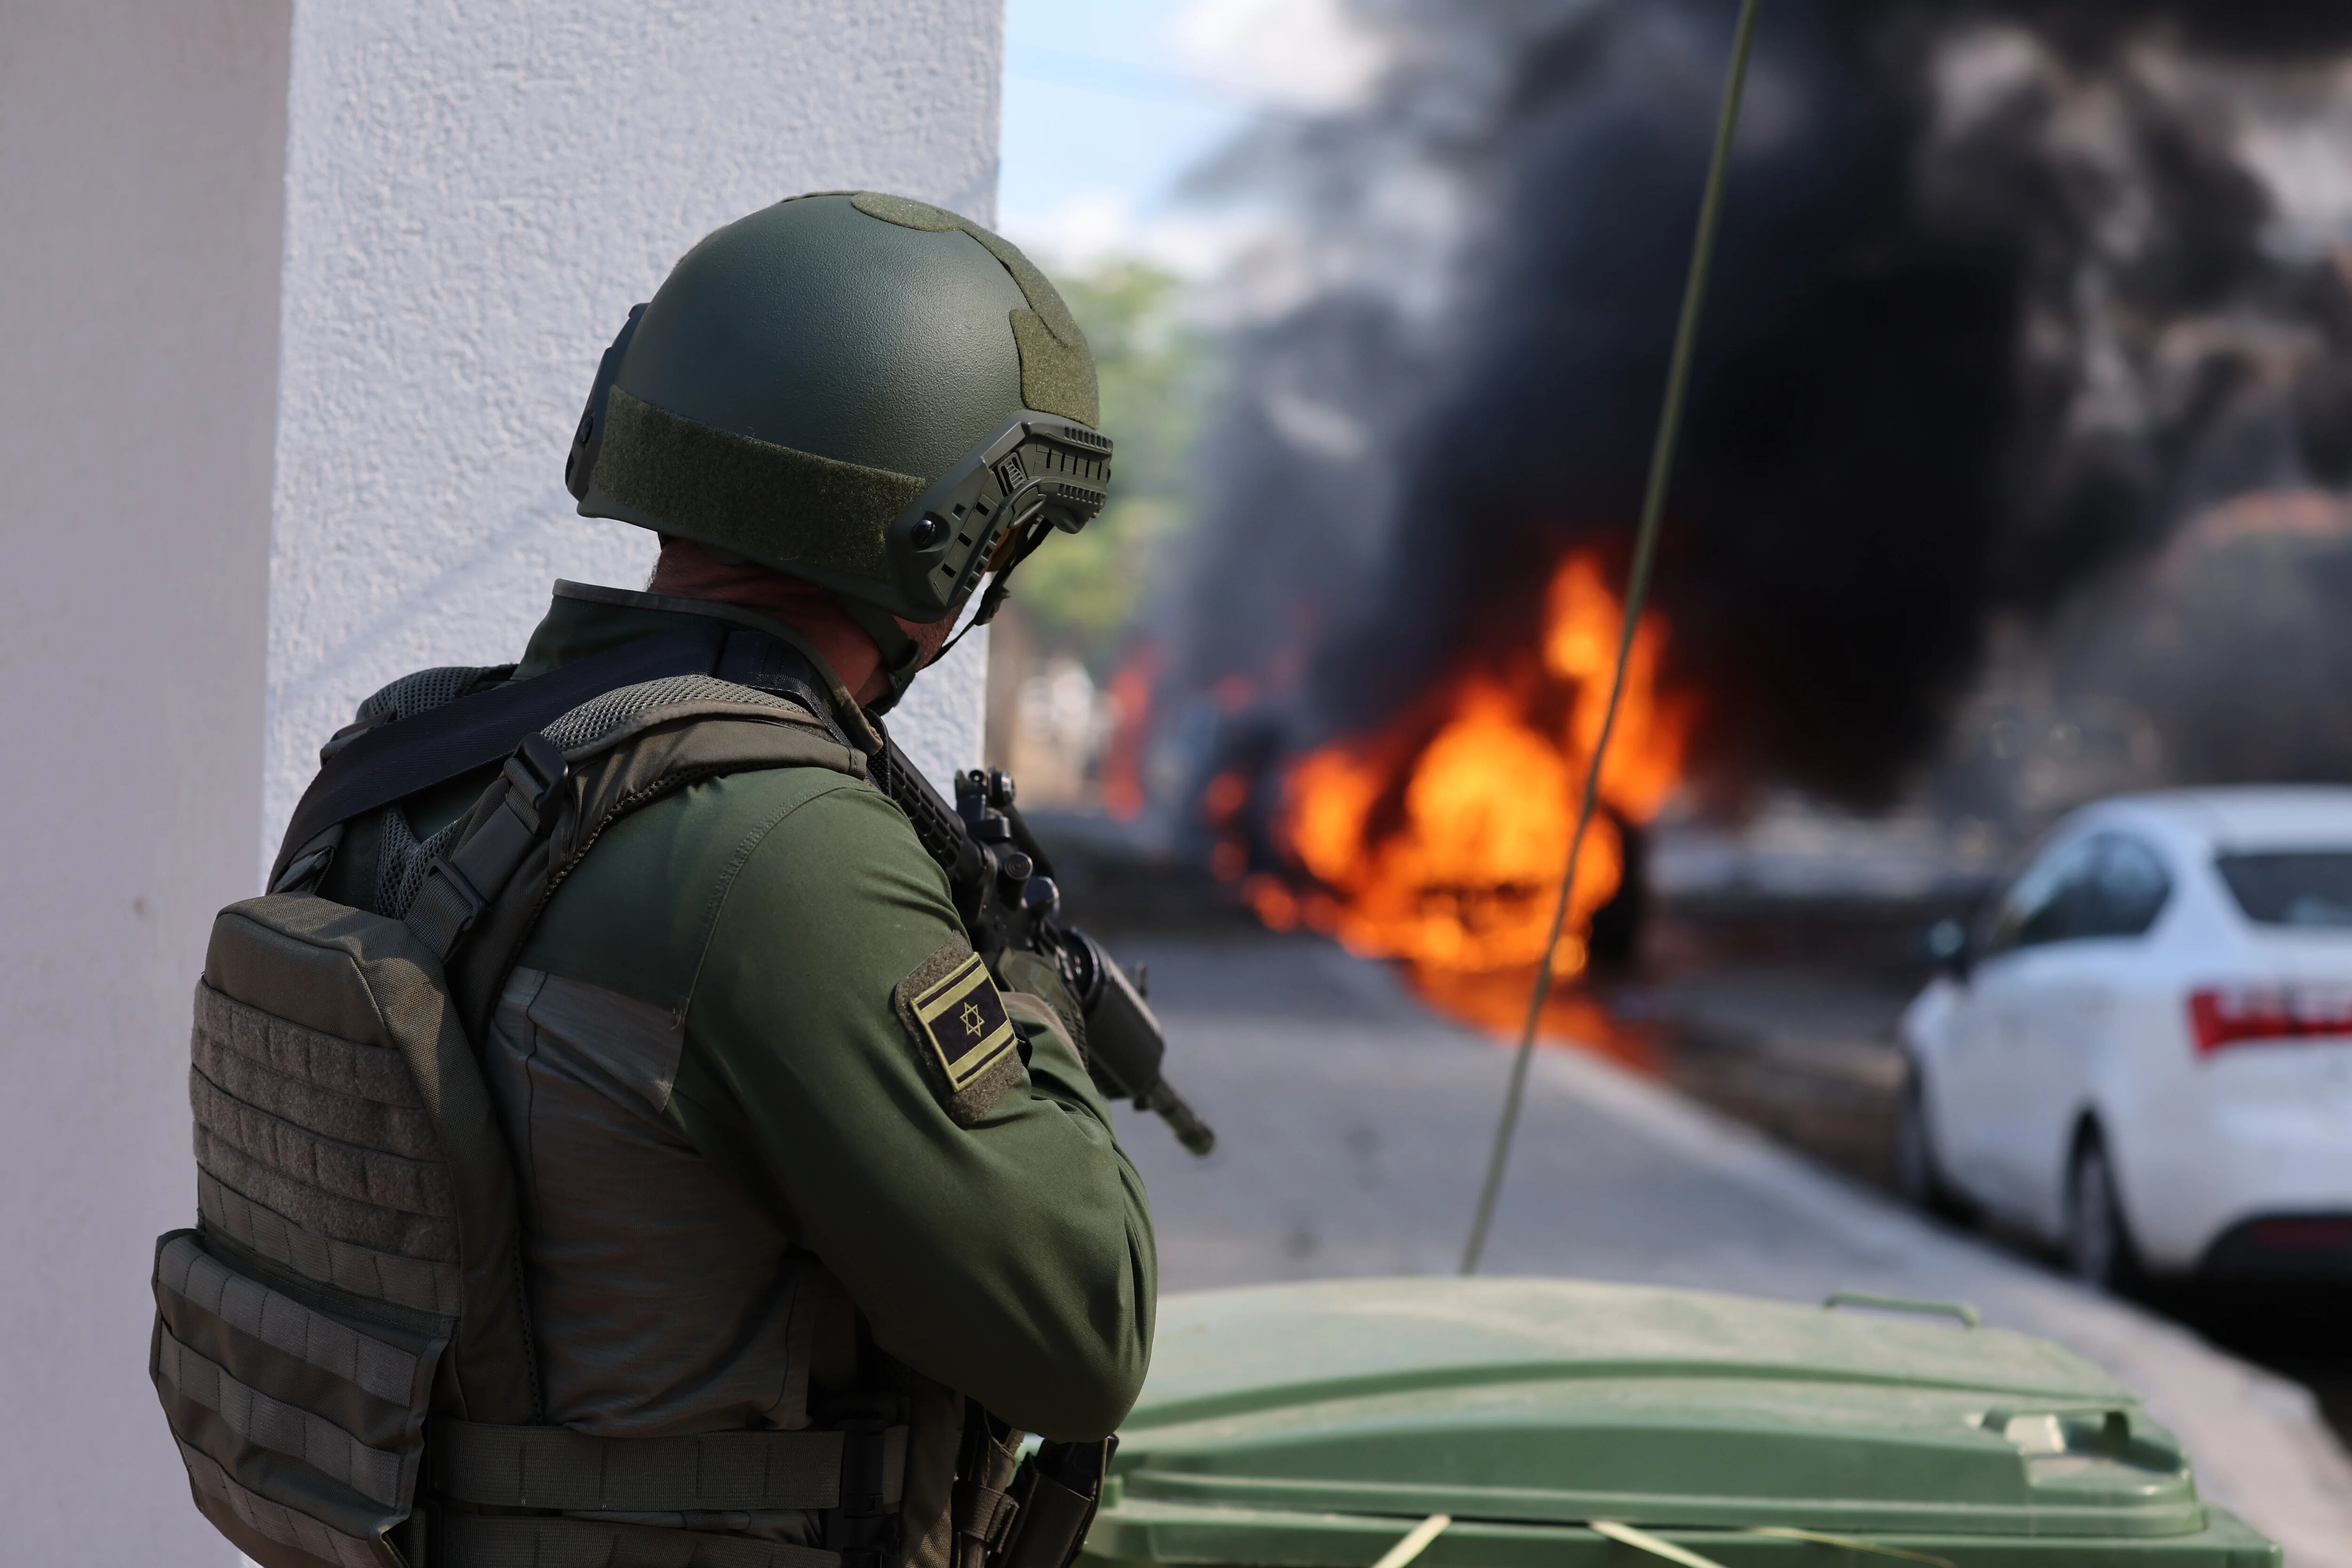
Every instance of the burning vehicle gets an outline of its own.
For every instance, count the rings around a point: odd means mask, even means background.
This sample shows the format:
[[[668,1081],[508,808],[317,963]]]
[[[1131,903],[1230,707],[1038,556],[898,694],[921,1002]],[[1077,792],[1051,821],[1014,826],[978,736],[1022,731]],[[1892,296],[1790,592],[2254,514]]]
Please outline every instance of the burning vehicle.
[[[1735,818],[1775,790],[1865,812],[1944,788],[1954,719],[1970,711],[2004,626],[2037,645],[2087,604],[2119,605],[2090,639],[2114,651],[2133,580],[2188,521],[2248,492],[2326,493],[2352,475],[2352,13],[2315,5],[1789,0],[1760,35],[1656,583],[1628,671],[1626,713],[1556,967],[1565,975],[1623,946],[1643,827],[1669,808]],[[1186,594],[1154,629],[1154,711],[1208,714],[1185,788],[1212,862],[1271,926],[1306,925],[1404,965],[1424,994],[1485,1023],[1511,1019],[1538,955],[1613,651],[1612,634],[1730,11],[1711,0],[1504,5],[1402,0],[1352,9],[1390,52],[1387,73],[1357,108],[1265,125],[1202,177],[1203,192],[1302,214],[1234,296],[1233,399],[1203,453],[1209,493]],[[2341,777],[2352,746],[2164,746],[2166,696],[2135,689],[2112,723],[2143,784],[2246,780],[2284,755],[2286,778]],[[2021,838],[2081,798],[2022,798],[2012,766],[1976,779],[1971,806]],[[2282,701],[2235,707],[2238,729],[2308,730]],[[2235,657],[2228,638],[2207,649],[2202,674]]]
[[[1541,962],[1575,820],[1579,788],[1600,739],[1623,611],[1594,552],[1571,553],[1549,581],[1539,641],[1490,663],[1467,661],[1373,731],[1331,741],[1291,763],[1272,826],[1304,877],[1303,885],[1265,871],[1246,878],[1242,888],[1265,922],[1278,930],[1302,923],[1334,935],[1356,953],[1404,960],[1425,994],[1488,1022],[1513,1023],[1528,974]],[[1580,973],[1591,956],[1596,916],[1620,897],[1639,832],[1681,783],[1696,702],[1660,689],[1659,671],[1668,625],[1654,612],[1637,629],[1622,710],[1598,779],[1604,812],[1591,823],[1569,903],[1568,934],[1551,960],[1559,975]]]

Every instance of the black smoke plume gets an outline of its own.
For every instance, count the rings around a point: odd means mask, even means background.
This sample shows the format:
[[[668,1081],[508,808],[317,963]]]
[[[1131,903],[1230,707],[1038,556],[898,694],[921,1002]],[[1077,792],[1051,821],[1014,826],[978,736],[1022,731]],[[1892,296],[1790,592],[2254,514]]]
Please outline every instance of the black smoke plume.
[[[1931,4],[1925,0],[1767,0],[1654,595],[1672,625],[1671,679],[1706,694],[1696,763],[1720,799],[1782,783],[1864,806],[1894,799],[1935,749],[2001,614],[2048,616],[2119,565],[2153,553],[2185,515],[2241,491],[2352,478],[2352,287],[2326,184],[2352,180],[2352,5],[2294,4]],[[1213,488],[1185,612],[1182,674],[1201,690],[1234,673],[1297,672],[1269,701],[1295,746],[1378,722],[1458,658],[1532,641],[1546,578],[1569,548],[1590,543],[1621,563],[1637,510],[1732,23],[1728,0],[1594,0],[1582,4],[1355,0],[1394,58],[1370,101],[1348,113],[1265,126],[1202,177],[1202,189],[1269,197],[1297,223],[1294,252],[1272,257],[1234,346],[1234,400],[1210,450]]]

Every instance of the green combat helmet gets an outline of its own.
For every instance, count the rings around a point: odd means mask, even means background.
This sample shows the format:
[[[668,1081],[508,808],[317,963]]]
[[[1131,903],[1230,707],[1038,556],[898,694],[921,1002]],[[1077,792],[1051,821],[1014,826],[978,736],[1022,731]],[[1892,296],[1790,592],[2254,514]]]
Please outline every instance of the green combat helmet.
[[[929,624],[953,613],[991,567],[997,571],[975,624],[993,614],[1011,570],[1054,529],[1077,531],[1105,503],[1112,443],[1098,432],[1096,369],[1086,339],[1053,284],[1012,244],[955,214],[903,197],[859,191],[791,198],[714,231],[686,255],[605,352],[568,460],[565,479],[582,514],[625,521],[807,579],[825,587],[880,645],[895,698],[919,668],[920,649],[892,617]]]

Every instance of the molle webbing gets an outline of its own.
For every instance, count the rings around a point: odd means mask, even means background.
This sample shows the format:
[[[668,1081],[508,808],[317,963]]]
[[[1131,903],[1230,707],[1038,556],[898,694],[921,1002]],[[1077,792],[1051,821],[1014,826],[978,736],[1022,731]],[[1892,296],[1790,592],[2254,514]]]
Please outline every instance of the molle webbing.
[[[164,1245],[158,1261],[158,1279],[168,1293],[202,1310],[231,1330],[265,1342],[382,1402],[404,1405],[418,1394],[421,1373],[429,1372],[424,1358],[327,1317],[230,1269],[205,1253],[194,1238],[181,1233]]]
[[[436,1421],[431,1428],[435,1486],[441,1494],[463,1502],[489,1507],[609,1513],[749,1511],[832,1509],[841,1502],[846,1434],[838,1430],[742,1431],[671,1437],[602,1438],[558,1426],[519,1426]],[[898,1426],[883,1434],[882,1499],[894,1509],[902,1495],[908,1429]]]
[[[195,1232],[175,1232],[160,1238],[154,1277],[157,1316],[150,1366],[200,1501],[234,1541],[239,1529],[336,1563],[381,1563],[368,1543],[406,1516],[421,1461],[426,1405],[446,1339],[382,1324],[361,1325],[324,1312],[228,1267],[207,1252]]]
[[[221,1236],[258,1258],[320,1285],[417,1311],[455,1318],[462,1303],[460,1271],[455,1265],[399,1256],[320,1236],[233,1191],[200,1168],[198,1179],[198,1211],[208,1232]]]
[[[214,1182],[313,1237],[404,1258],[455,1263],[458,1256],[452,1192],[421,1100],[396,1050],[328,1035],[239,1002],[200,983],[195,996],[190,1087],[198,1166]]]
[[[452,1395],[468,1418],[526,1421],[537,1416],[534,1361],[524,1315],[513,1170],[489,1098],[433,955],[406,927],[320,899],[281,893],[231,905],[216,919],[197,998],[191,1084],[201,1177],[209,1179],[205,1217],[241,1247],[310,1279],[399,1310],[425,1305],[457,1320]],[[235,1058],[234,1088],[205,1074],[202,1063]]]
[[[831,458],[709,426],[643,401],[616,385],[610,391],[604,437],[592,482],[598,496],[617,515],[705,543],[885,584],[893,580],[893,568],[885,538],[889,524],[922,497],[929,479]]]
[[[192,1073],[191,1099],[196,1122],[195,1152],[201,1168],[317,1231],[411,1256],[453,1258],[457,1253],[448,1173],[435,1160],[411,1160],[382,1149],[340,1142],[228,1095],[198,1071]]]
[[[362,1147],[380,1149],[414,1160],[433,1159],[438,1153],[430,1120],[397,1052],[382,1047],[357,1044],[289,1023],[205,987],[198,992],[193,1052],[195,1070],[226,1094],[290,1118],[304,1127]]]
[[[441,1522],[441,1553],[433,1560],[437,1568],[844,1568],[842,1556],[834,1552],[786,1542],[685,1529],[586,1520],[449,1514]]]
[[[242,1486],[212,1457],[181,1440],[177,1445],[200,1506],[227,1537],[251,1558],[268,1552],[251,1538],[292,1549],[341,1568],[383,1568],[383,1560],[373,1542],[334,1529],[311,1514],[281,1505]]]
[[[401,1456],[366,1446],[330,1420],[259,1391],[166,1331],[159,1338],[156,1349],[156,1376],[180,1396],[215,1414],[238,1438],[297,1460],[374,1503],[395,1509],[402,1501]]]

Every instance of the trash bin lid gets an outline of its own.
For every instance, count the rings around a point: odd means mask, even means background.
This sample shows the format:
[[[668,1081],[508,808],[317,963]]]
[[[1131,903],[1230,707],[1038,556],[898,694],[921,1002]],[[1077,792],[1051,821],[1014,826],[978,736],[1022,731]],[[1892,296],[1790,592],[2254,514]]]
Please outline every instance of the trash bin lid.
[[[2043,1340],[1932,1317],[1814,1307],[1696,1291],[1551,1279],[1408,1279],[1340,1281],[1171,1295],[1160,1303],[1153,1367],[1127,1426],[1089,1554],[1144,1562],[1365,1563],[1414,1519],[1440,1512],[1494,1534],[1549,1534],[1593,1519],[1665,1528],[1789,1528],[1889,1539],[1957,1536],[2163,1538],[2221,1531],[2236,1548],[2213,1561],[2275,1560],[2261,1538],[2200,1501],[2179,1447],[2129,1393],[2084,1359]]]

